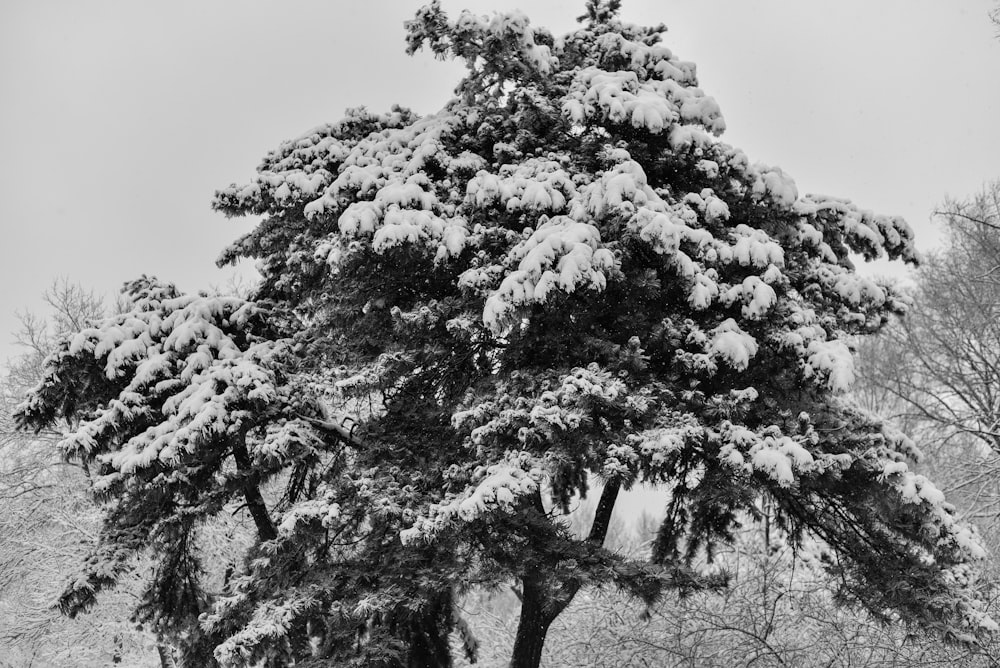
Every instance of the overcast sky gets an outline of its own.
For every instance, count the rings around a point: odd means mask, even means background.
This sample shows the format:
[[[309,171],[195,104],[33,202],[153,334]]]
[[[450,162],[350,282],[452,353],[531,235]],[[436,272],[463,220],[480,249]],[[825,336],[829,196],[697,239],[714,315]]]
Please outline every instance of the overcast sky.
[[[173,0],[169,1],[2,0],[0,14],[0,360],[18,354],[11,342],[16,308],[42,312],[38,297],[55,277],[64,277],[111,297],[124,280],[151,273],[191,291],[226,283],[232,271],[215,269],[214,260],[225,245],[250,228],[252,222],[228,220],[208,208],[214,189],[249,179],[261,157],[282,140],[341,116],[345,107],[363,105],[382,111],[395,102],[424,113],[438,110],[450,96],[461,67],[405,54],[402,23],[422,3],[401,1],[293,0]],[[724,138],[758,161],[779,165],[794,177],[801,191],[843,196],[877,212],[904,215],[917,231],[919,247],[930,248],[937,239],[928,217],[945,195],[966,196],[1000,175],[1000,41],[988,17],[993,0],[839,0],[827,2],[792,0],[624,0],[624,19],[642,23],[664,22],[671,28],[664,43],[683,59],[697,62],[702,87],[719,101],[729,128]],[[584,0],[547,2],[444,0],[450,13],[466,7],[481,14],[523,6],[534,22],[560,33],[572,28]]]

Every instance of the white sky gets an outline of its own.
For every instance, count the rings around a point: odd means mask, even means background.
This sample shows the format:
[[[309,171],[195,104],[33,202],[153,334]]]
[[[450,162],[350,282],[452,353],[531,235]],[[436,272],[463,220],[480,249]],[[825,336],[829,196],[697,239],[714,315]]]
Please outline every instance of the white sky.
[[[380,111],[397,102],[425,113],[441,108],[459,78],[459,65],[405,56],[402,24],[421,3],[404,1],[297,0],[283,3],[261,0],[121,2],[86,0],[2,0],[0,12],[0,361],[19,352],[11,344],[16,308],[42,311],[38,296],[55,277],[64,277],[112,297],[122,282],[147,272],[191,290],[225,284],[230,273],[213,267],[220,249],[251,226],[211,212],[209,205],[214,189],[248,179],[262,156],[282,140],[339,117],[346,107],[363,104]],[[664,22],[671,28],[664,43],[682,58],[698,63],[702,87],[719,101],[729,127],[725,139],[758,160],[780,166],[795,178],[801,191],[844,196],[878,212],[904,215],[916,229],[921,248],[936,242],[928,216],[945,195],[966,196],[1000,175],[1000,41],[988,17],[993,0],[756,0],[624,0],[624,18],[642,23]],[[583,0],[549,2],[444,0],[450,13],[466,7],[480,13],[523,6],[534,22],[564,33],[583,10]]]

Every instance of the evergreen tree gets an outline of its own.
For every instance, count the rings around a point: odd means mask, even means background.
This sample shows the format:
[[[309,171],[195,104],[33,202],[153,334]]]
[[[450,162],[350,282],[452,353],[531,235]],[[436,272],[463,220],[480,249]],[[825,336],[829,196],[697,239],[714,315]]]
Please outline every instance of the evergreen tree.
[[[591,1],[578,30],[557,38],[518,13],[450,18],[433,2],[408,23],[408,48],[464,60],[469,70],[443,111],[422,117],[400,107],[380,116],[360,108],[279,147],[266,156],[251,183],[218,191],[214,206],[229,216],[262,215],[262,223],[223,253],[221,263],[255,257],[264,278],[250,301],[182,295],[148,279],[131,286],[134,310],[67,340],[46,365],[46,377],[20,410],[22,423],[42,427],[63,414],[79,421],[62,448],[99,468],[94,490],[109,503],[104,532],[85,573],[68,587],[62,605],[71,613],[86,607],[100,588],[113,584],[133,552],[152,547],[161,562],[138,612],[178,640],[193,665],[450,666],[448,635],[455,630],[476,651],[452,602],[466,589],[518,582],[522,609],[510,665],[538,666],[548,627],[583,585],[614,584],[648,604],[670,586],[690,590],[718,584],[690,565],[738,530],[739,519],[765,499],[794,543],[818,539],[829,548],[842,600],[967,643],[996,626],[973,593],[971,565],[984,551],[929,480],[910,471],[907,460],[920,455],[907,438],[849,404],[842,395],[853,380],[851,338],[876,332],[904,306],[894,290],[855,273],[849,254],[914,261],[911,231],[902,220],[862,211],[846,200],[798,193],[791,178],[718,139],[725,127],[718,105],[697,87],[695,68],[659,43],[665,27],[640,28],[617,19],[618,2]],[[618,492],[642,481],[669,489],[669,505],[648,564],[602,548]],[[199,580],[198,529],[234,503],[248,507],[260,538],[220,594],[209,595]],[[576,541],[559,515],[598,476],[603,482],[590,535]]]

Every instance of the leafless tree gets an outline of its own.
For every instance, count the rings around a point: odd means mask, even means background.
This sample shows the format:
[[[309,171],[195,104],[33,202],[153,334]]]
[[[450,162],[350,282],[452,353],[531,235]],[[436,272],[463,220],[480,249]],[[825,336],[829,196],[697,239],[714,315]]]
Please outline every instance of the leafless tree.
[[[67,577],[86,554],[100,527],[100,513],[88,497],[85,469],[63,461],[55,444],[61,436],[57,430],[30,435],[16,430],[10,417],[23,392],[38,381],[42,362],[60,336],[80,330],[106,313],[103,299],[64,279],[54,282],[43,296],[52,313],[44,318],[28,312],[20,313],[21,329],[14,335],[24,353],[8,362],[0,383],[0,656],[12,666],[106,665],[116,663],[139,666],[159,664],[155,650],[156,639],[138,631],[122,611],[130,609],[136,592],[125,587],[100,605],[93,615],[71,620],[61,616],[53,605]]]
[[[862,391],[880,412],[903,422],[902,426],[917,438],[928,459],[924,466],[934,466],[936,480],[966,508],[971,519],[994,519],[1000,512],[1000,381],[1000,181],[986,185],[979,194],[964,200],[947,200],[937,214],[946,231],[944,249],[927,256],[917,272],[911,311],[863,352]]]

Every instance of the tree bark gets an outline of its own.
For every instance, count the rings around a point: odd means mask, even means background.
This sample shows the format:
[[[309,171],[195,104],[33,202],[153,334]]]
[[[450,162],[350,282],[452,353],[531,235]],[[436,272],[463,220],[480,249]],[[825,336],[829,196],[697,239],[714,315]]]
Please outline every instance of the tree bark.
[[[537,574],[532,574],[523,578],[522,604],[519,623],[512,652],[510,668],[535,668],[539,666],[548,629],[555,616],[547,613],[546,606],[549,595]]]
[[[547,632],[551,624],[573,599],[581,586],[580,580],[569,581],[554,587],[545,582],[544,574],[536,569],[522,576],[521,611],[509,668],[539,668]],[[602,491],[592,526],[586,541],[601,547],[606,537],[615,503],[620,489],[620,483],[610,481]],[[541,498],[539,494],[536,505],[541,508]]]
[[[242,487],[248,509],[253,519],[258,532],[258,536],[261,541],[272,540],[277,537],[276,529],[270,517],[265,503],[259,491],[259,475],[253,470],[247,449],[243,440],[239,439],[233,444],[233,453],[238,472],[243,476]]]
[[[160,659],[160,664],[161,668],[176,668],[176,663],[173,655],[173,651],[170,645],[166,640],[159,638],[156,643],[157,652]]]

